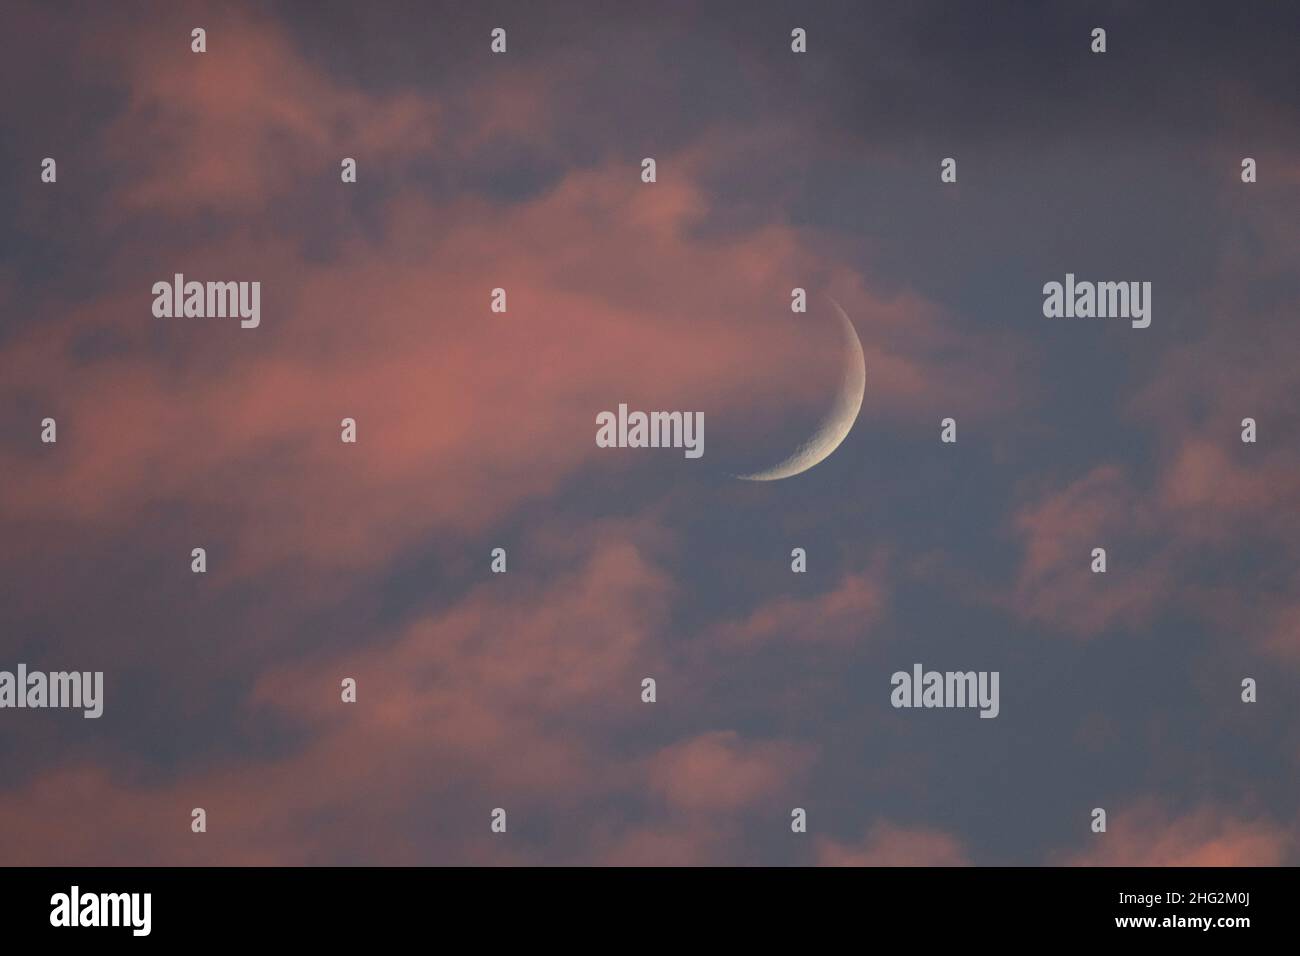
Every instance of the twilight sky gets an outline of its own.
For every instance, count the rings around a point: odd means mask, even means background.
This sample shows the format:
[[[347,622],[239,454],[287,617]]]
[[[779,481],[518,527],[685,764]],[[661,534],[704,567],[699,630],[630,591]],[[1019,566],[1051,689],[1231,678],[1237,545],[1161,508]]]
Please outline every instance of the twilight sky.
[[[0,669],[105,671],[104,713],[0,709],[0,864],[1295,864],[1300,862],[1300,335],[1300,90],[1295,81],[1300,8],[1282,4],[720,2],[42,4],[9,4],[0,61]],[[809,473],[778,483],[741,483],[728,475],[785,457],[831,402],[839,341],[826,295],[852,316],[866,355],[866,399],[840,450]],[[925,668],[1000,671],[1000,715],[890,707],[891,673]],[[618,407],[704,411],[706,453],[595,447],[595,415]],[[153,317],[151,286],[180,272],[192,279],[261,281],[261,327],[243,330],[237,319]],[[1070,272],[1083,279],[1152,282],[1152,321],[1044,318],[1042,286]],[[789,311],[793,286],[809,289],[808,314]],[[489,573],[492,548],[508,549],[509,573]],[[808,573],[790,573],[790,548],[807,549]],[[207,548],[208,573],[190,573],[191,548]],[[790,833],[791,808],[807,808],[808,833]],[[508,810],[508,834],[489,832],[492,808]],[[357,419],[358,443],[339,442],[341,418]],[[492,288],[508,290],[508,314],[488,310]],[[357,158],[358,183],[340,182],[341,158]],[[1107,548],[1107,574],[1089,572],[1092,548]],[[340,702],[340,679],[357,679],[358,703]],[[206,808],[208,833],[190,833],[192,807]],[[940,443],[942,418],[957,419],[958,443]],[[44,417],[58,420],[58,444],[39,441]],[[959,182],[940,183],[939,160],[952,156]],[[509,31],[506,55],[488,50],[496,26]],[[1107,28],[1108,53],[1089,52],[1095,26]],[[790,52],[792,28],[807,29],[808,53]],[[206,28],[208,53],[189,51],[193,27]],[[1109,812],[1108,833],[1089,832],[1096,806]],[[1242,678],[1258,680],[1258,703],[1241,702]],[[40,182],[42,158],[57,159],[57,183]],[[1244,156],[1258,161],[1258,183],[1240,181]],[[644,156],[657,159],[658,182],[640,182]],[[1245,416],[1259,422],[1256,444],[1239,440]],[[644,676],[657,679],[657,703],[640,702]]]

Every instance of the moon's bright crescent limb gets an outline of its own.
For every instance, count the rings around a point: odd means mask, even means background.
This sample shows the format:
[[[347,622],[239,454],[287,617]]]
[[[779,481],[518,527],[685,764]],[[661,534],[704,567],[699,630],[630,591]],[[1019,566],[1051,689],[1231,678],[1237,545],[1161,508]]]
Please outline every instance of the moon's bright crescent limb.
[[[792,477],[810,469],[832,454],[850,432],[860,410],[865,391],[865,360],[861,343],[850,319],[836,301],[831,300],[840,320],[843,341],[841,374],[839,386],[834,403],[811,436],[798,446],[790,456],[770,468],[757,472],[735,476],[744,480],[771,481]]]

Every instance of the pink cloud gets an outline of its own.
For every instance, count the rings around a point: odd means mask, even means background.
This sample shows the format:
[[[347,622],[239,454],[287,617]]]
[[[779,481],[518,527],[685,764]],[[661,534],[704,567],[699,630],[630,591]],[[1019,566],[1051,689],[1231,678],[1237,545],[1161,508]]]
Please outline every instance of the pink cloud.
[[[1141,536],[1154,528],[1153,507],[1135,491],[1118,466],[1102,465],[1058,491],[1049,492],[1020,506],[1012,517],[1012,526],[1023,544],[1025,556],[1007,604],[1014,613],[1056,631],[1087,636],[1116,625],[1141,626],[1160,605],[1173,581],[1161,557],[1147,557]],[[1092,572],[1094,547],[1107,550],[1107,572]]]
[[[338,179],[343,156],[358,158],[366,175],[391,158],[429,152],[436,147],[439,109],[428,97],[399,92],[377,97],[335,82],[303,60],[277,22],[231,9],[202,17],[207,33],[207,53],[197,54],[190,50],[191,19],[169,16],[148,25],[132,24],[130,30],[107,29],[114,38],[111,66],[120,69],[130,95],[125,110],[115,118],[106,135],[109,157],[133,169],[132,181],[118,197],[125,209],[182,212],[213,209],[249,208],[307,178]]]
[[[806,766],[809,755],[804,749],[785,742],[749,742],[733,731],[716,731],[703,734],[665,749],[654,758],[649,773],[650,783],[672,806],[689,811],[726,812],[746,806],[760,799],[771,797]]]
[[[1295,843],[1293,829],[1264,819],[1242,819],[1215,807],[1205,806],[1177,816],[1170,816],[1149,800],[1110,814],[1107,833],[1093,835],[1091,849],[1066,857],[1062,862],[1071,865],[1201,867],[1216,866],[1281,866],[1293,857]]]
[[[529,821],[579,813],[597,820],[609,800],[636,801],[658,792],[669,805],[668,830],[696,825],[680,815],[703,809],[735,809],[767,795],[804,760],[795,744],[777,741],[753,742],[733,733],[708,734],[644,752],[628,751],[616,736],[653,717],[639,698],[642,674],[652,672],[669,682],[673,670],[656,644],[673,587],[651,556],[657,532],[618,525],[588,528],[575,569],[543,584],[511,586],[508,577],[489,580],[461,601],[386,636],[371,636],[356,650],[278,666],[261,679],[237,723],[253,738],[266,723],[297,726],[302,745],[272,760],[253,758],[192,767],[166,781],[144,782],[126,765],[111,775],[92,766],[53,767],[0,795],[0,833],[21,830],[25,836],[6,851],[9,862],[92,864],[127,859],[141,863],[309,863],[354,857],[376,862],[520,862],[532,852],[521,840],[489,842],[488,812],[502,805],[525,832]],[[434,860],[419,859],[405,826],[422,807],[457,822]],[[564,852],[576,857],[613,852],[596,833],[581,827]],[[209,834],[189,833],[189,810],[200,805],[209,813]],[[341,678],[357,680],[358,703],[340,700]],[[320,843],[316,820],[331,820],[329,845]]]
[[[716,638],[722,645],[754,645],[777,641],[795,641],[851,643],[863,638],[883,615],[887,601],[887,586],[884,579],[885,560],[877,559],[868,570],[848,572],[826,593],[807,598],[787,596],[776,597],[759,604],[742,619],[723,623],[717,629]]]
[[[899,866],[966,866],[970,862],[959,840],[940,830],[927,827],[905,827],[882,821],[873,825],[863,840],[855,844],[846,844],[824,837],[818,839],[816,852],[818,865],[861,867]]]

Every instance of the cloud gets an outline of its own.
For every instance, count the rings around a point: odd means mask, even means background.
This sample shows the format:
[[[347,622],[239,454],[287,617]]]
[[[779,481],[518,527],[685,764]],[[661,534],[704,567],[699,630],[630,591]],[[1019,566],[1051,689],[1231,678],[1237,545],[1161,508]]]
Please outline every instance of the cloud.
[[[915,866],[966,866],[970,863],[960,841],[948,833],[929,827],[906,827],[879,820],[859,843],[848,844],[823,837],[817,840],[816,858],[818,865],[860,867]]]
[[[604,863],[669,861],[690,845],[720,856],[740,853],[739,822],[799,780],[815,755],[808,745],[780,738],[756,739],[734,730],[688,731],[661,744],[646,736],[659,712],[640,701],[640,678],[650,672],[671,687],[677,665],[660,641],[675,587],[655,557],[657,531],[617,524],[586,528],[574,569],[558,571],[545,582],[511,586],[517,572],[487,580],[458,602],[409,623],[394,637],[369,639],[355,650],[287,661],[260,678],[234,720],[254,741],[291,740],[271,758],[216,759],[199,756],[162,778],[129,762],[112,775],[92,762],[48,768],[0,796],[0,828],[22,823],[28,838],[13,846],[9,860],[87,865],[119,859],[127,846],[136,860],[163,864],[216,863],[436,862],[499,863],[564,858]],[[572,815],[592,821],[549,850],[536,842],[542,822]],[[494,843],[487,813],[497,805],[506,808],[518,836]],[[189,834],[189,809],[204,806],[211,822],[208,835]],[[413,836],[408,827],[426,811],[445,823],[425,836]],[[339,699],[342,677],[356,679],[358,700],[350,705]],[[63,819],[104,821],[105,826],[63,827]],[[317,828],[327,821],[332,837],[321,842]]]
[[[718,626],[716,638],[721,644],[746,646],[784,641],[848,643],[857,639],[883,616],[887,598],[887,586],[884,581],[884,560],[878,558],[868,570],[847,572],[831,589],[822,594],[807,598],[786,596],[776,597],[759,604],[742,619],[725,621]]]
[[[1133,488],[1121,469],[1113,465],[1101,465],[1058,491],[1050,492],[1022,504],[1010,519],[1025,552],[1008,606],[1027,620],[1067,634],[1092,635],[1114,626],[1139,626],[1148,621],[1172,587],[1171,575],[1160,556],[1150,556],[1142,537],[1154,528],[1153,508]],[[1105,548],[1108,568],[1104,574],[1091,571],[1093,548]]]
[[[326,260],[304,253],[300,228],[235,226],[197,242],[186,229],[162,257],[156,237],[124,239],[111,285],[0,351],[7,404],[60,419],[60,444],[35,454],[27,443],[0,450],[12,487],[4,513],[121,531],[159,501],[219,512],[232,567],[245,576],[297,562],[350,571],[374,566],[434,530],[478,531],[586,471],[626,458],[594,448],[594,414],[617,405],[707,408],[713,440],[743,447],[826,400],[820,369],[835,362],[822,339],[788,309],[791,277],[819,274],[854,314],[868,352],[872,414],[919,416],[945,395],[1005,395],[985,385],[998,363],[954,363],[951,353],[969,343],[945,329],[941,312],[911,294],[878,296],[844,266],[819,261],[799,230],[775,224],[717,237],[698,232],[714,201],[693,178],[690,148],[680,157],[662,156],[667,175],[648,188],[621,162],[568,171],[544,194],[503,206],[470,196],[443,199],[407,182],[374,201],[375,229],[343,221]],[[244,183],[258,184],[246,202],[259,204],[299,188],[304,169],[272,144],[288,129],[315,155],[329,129],[365,119],[360,138],[412,152],[432,148],[408,93],[350,94],[297,58],[275,29],[249,30],[248,77],[226,88],[224,67],[185,52],[133,68],[130,104],[106,134],[129,150],[184,108],[184,141],[161,148],[156,169],[109,184],[110,208],[173,215],[188,197],[206,202]],[[156,320],[148,311],[150,286],[177,270],[192,278],[247,276],[263,282],[263,326],[253,332],[213,319]],[[360,443],[353,449],[337,440],[342,417],[357,419]],[[255,176],[264,151],[274,152],[285,175]],[[345,190],[332,168],[312,194],[336,196]],[[508,314],[488,311],[489,292],[499,286],[509,293]],[[287,77],[274,98],[256,96],[269,72]],[[197,109],[189,96],[218,98],[222,107]],[[31,420],[14,418],[15,433],[35,428]],[[174,70],[198,71],[183,82],[172,82]]]
[[[338,179],[340,160],[363,146],[362,162],[371,176],[388,161],[428,153],[437,147],[439,110],[433,98],[407,91],[373,96],[337,81],[303,60],[278,22],[232,8],[204,17],[208,52],[197,55],[190,50],[189,20],[172,16],[127,30],[110,29],[114,64],[127,91],[127,103],[104,132],[108,158],[131,171],[130,180],[116,195],[124,209],[173,214],[217,210],[223,217],[249,210],[307,178]]]
[[[650,775],[653,785],[672,806],[691,811],[729,812],[745,806],[758,799],[771,795],[806,762],[806,755],[793,745],[780,742],[746,742],[735,731],[714,731],[667,748],[655,757]]]
[[[1153,802],[1145,800],[1108,816],[1108,833],[1095,835],[1091,849],[1058,860],[1066,865],[1196,867],[1225,866],[1276,866],[1294,862],[1295,841],[1293,830],[1266,819],[1237,817],[1219,807],[1204,806],[1179,815],[1171,815]]]
[[[395,10],[392,22],[340,7],[302,24],[239,6],[205,12],[209,53],[189,53],[190,9],[128,25],[110,13],[20,6],[0,73],[14,90],[40,74],[40,87],[14,101],[13,168],[57,151],[59,189],[15,188],[0,285],[0,455],[6,654],[110,665],[108,712],[93,736],[50,721],[5,729],[0,749],[20,770],[0,788],[0,828],[8,860],[35,863],[762,863],[781,853],[790,807],[868,767],[883,800],[927,791],[943,762],[911,723],[905,746],[854,730],[876,662],[861,651],[878,634],[934,643],[985,627],[1090,637],[1143,628],[1160,649],[1175,611],[1234,638],[1213,647],[1294,657],[1297,641],[1293,320],[1296,168],[1277,145],[1260,151],[1262,181],[1203,214],[1221,258],[1196,301],[1118,359],[1078,350],[1081,369],[1119,388],[1096,412],[1134,443],[1015,464],[1017,439],[1051,418],[1049,351],[1014,318],[1020,279],[1002,267],[1038,221],[1071,240],[1073,153],[986,123],[960,104],[954,114],[1001,151],[963,161],[963,185],[929,206],[936,176],[911,73],[922,47],[937,69],[972,42],[964,29],[936,38],[927,9],[862,40],[888,57],[856,57],[829,9],[809,33],[820,53],[792,75],[783,26],[737,33],[726,17],[538,19],[511,36],[511,56],[432,60],[424,15]],[[869,392],[852,442],[807,481],[731,490],[725,462],[782,448],[823,410],[838,356],[823,293],[843,303],[864,341]],[[1214,810],[1174,819],[1152,809],[1131,858],[1284,858],[1289,830]],[[809,839],[819,863],[957,865],[982,841],[940,822],[880,820],[858,840]],[[705,459],[595,448],[595,414],[620,404],[706,411]],[[174,274],[263,282],[263,327],[151,316],[151,285]],[[791,529],[825,555],[790,591],[766,586],[786,551],[754,546]],[[1038,92],[1008,114],[1115,129],[1107,111]],[[1292,111],[1225,94],[1237,130],[1269,129]],[[949,413],[963,421],[961,458],[918,458]],[[997,88],[1057,57],[1058,23]],[[967,62],[954,104],[992,101]],[[1007,565],[988,557],[999,527],[1022,549]],[[1038,220],[1001,207],[1009,185],[1029,196]],[[1182,255],[1178,229],[1130,241]],[[851,63],[886,72],[887,84],[842,82]],[[490,547],[509,547],[510,573],[487,573]],[[509,839],[488,833],[488,811],[509,809]],[[1236,440],[1243,415],[1260,420],[1257,446]],[[208,547],[209,574],[189,574],[189,549]],[[642,677],[660,680],[661,703],[639,702]],[[189,833],[191,807],[209,810],[209,834]],[[46,414],[59,419],[57,446],[37,440]],[[659,160],[659,183],[639,182],[643,154]],[[792,287],[809,289],[811,312],[790,313]],[[1021,740],[1054,748],[1050,719]],[[359,160],[359,183],[339,182],[340,158]],[[1090,550],[1107,547],[1109,573],[1089,573]],[[358,420],[359,444],[339,442],[342,417]],[[338,700],[343,676],[358,679],[359,703]],[[1051,193],[1036,190],[1026,155],[1051,179]],[[496,287],[508,290],[508,314],[487,309]],[[1026,664],[1009,640],[1004,674]]]

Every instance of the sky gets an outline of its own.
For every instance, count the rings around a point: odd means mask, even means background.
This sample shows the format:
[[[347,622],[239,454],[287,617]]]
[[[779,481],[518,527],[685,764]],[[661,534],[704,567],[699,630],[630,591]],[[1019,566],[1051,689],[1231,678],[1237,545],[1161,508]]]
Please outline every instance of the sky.
[[[1300,415],[1300,336],[1300,104],[1294,60],[1300,8],[1274,3],[880,4],[857,2],[40,4],[10,3],[0,55],[0,669],[103,671],[105,712],[0,709],[0,863],[14,865],[1292,865],[1300,861]],[[865,352],[866,397],[844,444],[809,472],[779,482],[744,482],[732,475],[780,460],[811,433],[833,399],[841,349],[830,298],[851,317]],[[927,669],[1000,673],[1000,714],[891,706],[892,673]],[[618,408],[702,411],[706,451],[597,447],[596,415]],[[1044,317],[1043,284],[1079,279],[1151,282],[1151,321]],[[261,282],[261,321],[153,315],[153,283],[187,279]],[[792,288],[808,290],[808,312],[791,312]],[[506,549],[508,572],[491,573],[492,549]]]

